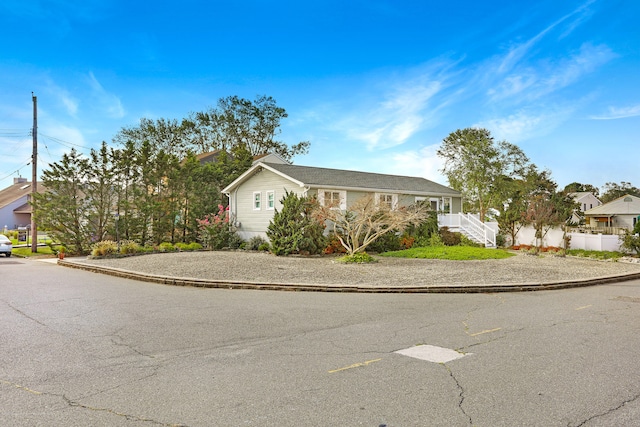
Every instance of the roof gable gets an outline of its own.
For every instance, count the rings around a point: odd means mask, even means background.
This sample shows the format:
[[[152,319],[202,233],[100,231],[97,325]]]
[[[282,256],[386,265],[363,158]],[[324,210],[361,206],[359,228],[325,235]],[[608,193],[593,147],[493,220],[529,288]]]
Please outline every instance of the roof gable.
[[[629,195],[624,196],[607,203],[585,211],[585,215],[589,216],[608,215],[623,215],[627,214],[632,215],[640,215],[640,197]]]
[[[0,209],[26,196],[30,195],[32,191],[31,182],[25,182],[16,183],[4,189],[0,190]],[[41,182],[38,182],[37,189],[38,192],[41,193],[45,190]]]
[[[459,197],[460,193],[448,187],[423,178],[334,169],[293,165],[287,164],[258,163],[222,191],[227,193],[250,177],[256,168],[263,167],[300,185],[313,188],[349,189],[371,191],[387,191],[392,193],[445,195]]]

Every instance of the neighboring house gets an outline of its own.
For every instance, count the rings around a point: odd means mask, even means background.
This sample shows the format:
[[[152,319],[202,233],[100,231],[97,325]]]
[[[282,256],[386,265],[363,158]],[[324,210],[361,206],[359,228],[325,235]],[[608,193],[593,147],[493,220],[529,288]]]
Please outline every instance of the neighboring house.
[[[572,193],[568,193],[579,206],[578,210],[573,213],[571,218],[571,222],[578,224],[584,222],[584,212],[595,207],[602,205],[602,203],[593,193],[589,192],[576,192]]]
[[[0,191],[0,229],[15,229],[30,225],[31,219],[32,208],[30,204],[32,188],[31,183],[25,178],[14,178],[14,184]],[[38,183],[37,192],[43,192],[44,190],[42,183]]]
[[[630,195],[626,195],[607,203],[595,207],[584,212],[587,227],[598,229],[612,228],[623,228],[631,231],[640,219],[640,197]]]
[[[460,192],[423,178],[391,175],[293,165],[286,163],[271,163],[260,160],[223,190],[229,197],[230,212],[240,236],[245,240],[257,235],[265,238],[267,229],[276,209],[281,209],[281,200],[287,191],[303,196],[316,196],[320,204],[336,204],[343,210],[365,195],[373,194],[378,202],[387,203],[393,207],[410,205],[420,201],[427,201],[434,210],[447,213],[462,211],[462,197]]]

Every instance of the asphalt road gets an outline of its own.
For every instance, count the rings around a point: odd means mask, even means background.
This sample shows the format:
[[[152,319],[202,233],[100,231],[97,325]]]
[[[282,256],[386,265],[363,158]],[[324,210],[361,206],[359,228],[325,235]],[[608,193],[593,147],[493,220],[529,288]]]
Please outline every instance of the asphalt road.
[[[640,281],[567,290],[497,294],[336,294],[185,288],[131,281],[13,257],[0,259],[0,425],[23,426],[542,426],[632,426],[640,424],[640,372],[638,368],[640,309]],[[428,361],[396,353],[407,348],[435,361]]]

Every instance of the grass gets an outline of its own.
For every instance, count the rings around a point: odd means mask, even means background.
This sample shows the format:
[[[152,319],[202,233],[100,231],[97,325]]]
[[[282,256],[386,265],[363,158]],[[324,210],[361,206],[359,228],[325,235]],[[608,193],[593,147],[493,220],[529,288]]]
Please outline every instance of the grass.
[[[48,246],[38,246],[36,254],[31,252],[31,247],[24,247],[16,248],[14,247],[12,251],[12,255],[16,255],[24,257],[38,256],[45,255],[53,255],[52,249]]]
[[[619,252],[607,251],[600,251],[577,249],[571,249],[567,251],[567,254],[572,256],[592,258],[604,260],[617,260],[625,255]]]
[[[503,249],[488,249],[479,247],[463,246],[429,246],[427,247],[417,247],[405,250],[388,252],[381,254],[381,256],[405,258],[437,259],[463,261],[469,260],[503,259],[516,255]]]

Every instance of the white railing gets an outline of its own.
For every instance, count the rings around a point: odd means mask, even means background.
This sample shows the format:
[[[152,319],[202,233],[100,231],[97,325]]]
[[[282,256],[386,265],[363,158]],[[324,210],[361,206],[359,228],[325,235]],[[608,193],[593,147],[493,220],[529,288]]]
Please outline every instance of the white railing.
[[[457,213],[459,214],[442,214],[438,215],[438,223],[440,227],[447,226],[453,231],[458,231],[464,234],[468,237],[477,242],[483,244],[487,247],[496,248],[496,230],[488,224],[482,222],[475,216],[471,214]]]

